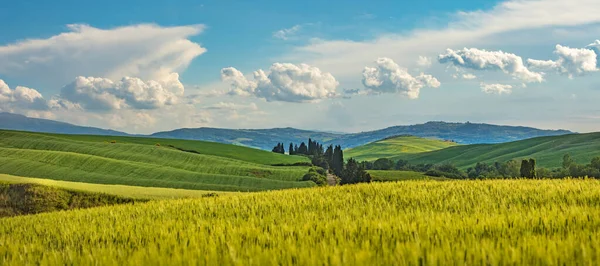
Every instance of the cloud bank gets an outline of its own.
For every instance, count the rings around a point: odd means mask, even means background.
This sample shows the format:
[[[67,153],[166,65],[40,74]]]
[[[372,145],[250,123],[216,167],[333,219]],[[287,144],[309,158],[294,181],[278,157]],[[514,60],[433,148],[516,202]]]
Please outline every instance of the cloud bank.
[[[474,48],[463,48],[465,49],[459,50],[446,49],[446,53],[438,55],[438,61],[443,64],[446,63],[451,63],[456,66],[476,70],[499,70],[514,77],[524,82],[540,82],[544,81],[542,73],[532,72],[525,66],[521,57],[514,54],[502,52],[503,51],[490,51]]]
[[[205,52],[204,48],[188,39],[199,34],[204,30],[204,25],[198,25],[171,27],[163,27],[151,24],[145,24],[107,29],[101,29],[82,24],[67,25],[69,31],[44,39],[29,39],[0,47],[0,74],[10,77],[34,77],[39,83],[49,87],[59,87],[71,81],[74,77],[81,76],[105,77],[114,80],[127,76],[154,80],[163,79],[173,73],[177,73],[185,69],[193,59]]]
[[[415,77],[408,73],[407,70],[402,68],[391,59],[387,58],[380,58],[376,60],[376,67],[366,67],[363,71],[363,84],[366,88],[375,93],[398,93],[411,99],[415,99],[419,97],[421,88],[425,87],[438,88],[441,84],[435,77],[421,73],[421,74]]]
[[[254,80],[250,80],[245,77],[242,72],[232,67],[224,68],[221,71],[221,79],[226,82],[230,82],[231,86],[230,95],[252,96],[270,101],[299,102],[313,102],[323,99],[337,97],[336,87],[340,84],[330,73],[323,72],[318,68],[304,64],[274,63],[267,72],[260,69],[253,73]]]
[[[557,61],[549,60],[542,60],[528,59],[528,63],[530,67],[546,71],[555,71],[561,74],[569,76],[571,79],[574,76],[580,76],[590,72],[594,72],[598,71],[597,55],[594,50],[598,47],[591,44],[587,46],[593,49],[583,48],[572,48],[560,45],[556,45],[554,53],[559,57]]]

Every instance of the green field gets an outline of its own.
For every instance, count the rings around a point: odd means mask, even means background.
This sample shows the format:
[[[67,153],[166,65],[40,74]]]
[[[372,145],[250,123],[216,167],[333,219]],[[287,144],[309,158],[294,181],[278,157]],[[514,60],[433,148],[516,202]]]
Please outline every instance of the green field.
[[[577,163],[587,164],[594,156],[600,156],[600,133],[589,133],[587,134],[575,134],[547,137],[541,137],[507,143],[493,144],[485,144],[463,145],[430,152],[415,154],[400,154],[392,158],[393,160],[404,159],[409,161],[414,164],[419,163],[431,163],[436,164],[451,163],[460,168],[466,168],[474,165],[478,162],[485,162],[489,163],[498,162],[503,162],[513,159],[536,158],[538,166],[552,168],[561,166],[563,154],[570,154]]]
[[[600,260],[600,182],[596,180],[495,180],[491,181],[412,181],[239,194],[208,198],[160,201],[0,219],[0,264],[5,265],[241,265],[498,265],[597,265]]]
[[[23,183],[30,183],[72,190],[107,194],[137,199],[165,199],[188,198],[196,198],[204,196],[210,193],[224,194],[230,192],[215,192],[200,190],[195,190],[177,189],[153,187],[126,186],[122,185],[107,185],[76,182],[61,181],[57,180],[23,177],[0,174],[0,182],[25,184]]]
[[[203,190],[226,191],[255,191],[315,186],[313,182],[298,182],[307,171],[309,167],[276,167],[265,164],[305,162],[306,158],[278,154],[231,145],[181,140],[163,140],[142,138],[45,134],[11,131],[0,131],[0,173],[19,176],[88,183]],[[247,161],[237,159],[233,157],[248,157]],[[172,145],[177,148],[167,146]]]
[[[388,158],[396,156],[399,154],[412,154],[438,150],[458,145],[454,142],[411,136],[398,136],[374,142],[350,149],[345,150],[344,154],[346,158],[353,158],[359,161],[373,161],[382,158]]]
[[[385,182],[392,181],[417,180],[429,179],[434,180],[443,180],[446,178],[433,177],[427,176],[423,173],[411,171],[406,171],[384,170],[368,170],[368,172],[372,177],[374,181],[381,181]]]

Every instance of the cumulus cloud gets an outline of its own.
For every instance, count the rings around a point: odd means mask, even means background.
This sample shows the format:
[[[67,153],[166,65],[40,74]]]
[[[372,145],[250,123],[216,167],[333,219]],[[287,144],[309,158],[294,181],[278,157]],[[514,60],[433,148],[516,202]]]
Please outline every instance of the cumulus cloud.
[[[43,97],[37,90],[22,86],[18,86],[12,89],[3,81],[5,80],[0,79],[0,110],[5,111],[26,110],[48,110],[49,106],[47,102]]]
[[[275,63],[270,68],[268,73],[260,69],[254,72],[254,80],[249,80],[238,70],[232,67],[224,68],[221,71],[221,79],[231,83],[230,95],[253,96],[271,101],[300,102],[313,102],[321,99],[337,97],[336,89],[339,83],[330,73],[322,72],[319,68],[303,64]]]
[[[172,73],[163,80],[157,81],[152,80],[144,81],[138,78],[124,77],[120,81],[114,82],[107,78],[85,77],[79,76],[71,83],[63,87],[61,91],[60,97],[69,101],[80,105],[87,110],[99,110],[103,111],[112,110],[118,110],[127,108],[140,109],[156,109],[168,105],[172,105],[178,102],[178,97],[182,96],[184,92],[184,88],[179,79],[178,74]]]
[[[500,95],[505,94],[511,94],[513,86],[512,85],[496,84],[491,84],[481,83],[480,85],[483,92],[487,93],[488,94],[496,94]]]
[[[594,42],[586,46],[586,48],[590,49],[594,51],[596,55],[598,67],[600,68],[600,40],[595,40]]]
[[[173,73],[178,73],[186,68],[193,59],[207,50],[187,38],[199,34],[204,30],[204,25],[197,25],[173,27],[162,27],[151,24],[145,24],[107,29],[101,29],[86,25],[77,24],[68,26],[69,31],[44,39],[29,39],[0,47],[0,74],[10,77],[29,78],[38,83],[48,87],[59,87],[71,81],[75,76],[87,76],[104,77],[115,80],[125,76],[132,76],[151,80],[164,79]]]
[[[438,61],[441,63],[451,63],[457,66],[470,69],[479,70],[499,70],[511,75],[515,78],[525,82],[543,82],[543,77],[542,73],[532,72],[525,66],[521,57],[514,54],[502,52],[503,51],[490,51],[474,48],[464,48],[461,50],[446,49],[446,53],[438,55]]]
[[[415,77],[408,73],[407,70],[402,68],[391,59],[387,58],[380,58],[376,60],[376,67],[366,67],[363,71],[363,85],[373,93],[399,93],[411,99],[415,99],[419,97],[420,89],[424,87],[438,88],[441,84],[435,77],[421,73],[421,74]]]
[[[557,61],[549,60],[542,60],[528,59],[528,63],[530,67],[542,70],[551,71],[556,71],[564,75],[568,75],[571,79],[574,76],[580,76],[585,74],[585,73],[598,71],[597,55],[594,50],[598,48],[591,44],[587,47],[595,49],[581,48],[572,48],[560,45],[556,45],[554,53],[559,57]]]

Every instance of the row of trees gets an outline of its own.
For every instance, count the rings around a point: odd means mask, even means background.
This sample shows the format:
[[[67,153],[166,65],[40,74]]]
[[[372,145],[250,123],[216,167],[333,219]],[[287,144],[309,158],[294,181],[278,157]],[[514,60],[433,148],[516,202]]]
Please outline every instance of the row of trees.
[[[311,160],[312,164],[318,168],[311,168],[307,174],[302,179],[306,181],[310,180],[320,185],[325,184],[327,172],[339,177],[339,184],[351,184],[365,182],[371,182],[371,177],[367,172],[363,165],[351,158],[346,163],[344,160],[343,151],[341,145],[329,145],[325,150],[322,144],[309,138],[307,145],[303,142],[298,145],[290,142],[288,151],[290,155],[297,155],[308,156]],[[283,143],[279,143],[273,148],[273,152],[284,153]],[[318,170],[323,168],[323,171]]]
[[[496,178],[500,177],[509,178],[515,178],[519,177],[526,178],[536,178],[541,171],[545,176],[547,173],[544,169],[536,170],[536,162],[534,159],[524,160],[520,163],[514,160],[502,163],[498,162],[492,164],[482,163],[478,163],[473,167],[468,168],[465,172],[450,164],[443,164],[439,165],[431,164],[411,164],[405,160],[399,160],[395,162],[387,158],[382,158],[372,162],[361,162],[365,169],[370,170],[396,170],[421,172],[431,176],[453,178],[460,179],[469,178],[473,179],[478,178]]]
[[[285,154],[284,144],[282,143],[278,143],[272,150],[272,152],[283,154]]]

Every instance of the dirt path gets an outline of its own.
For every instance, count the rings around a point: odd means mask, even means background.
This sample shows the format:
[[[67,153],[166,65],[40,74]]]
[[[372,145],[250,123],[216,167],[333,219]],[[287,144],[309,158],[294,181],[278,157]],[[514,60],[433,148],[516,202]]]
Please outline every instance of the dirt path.
[[[336,178],[336,176],[329,173],[327,173],[327,182],[329,186],[333,186],[337,185]]]

